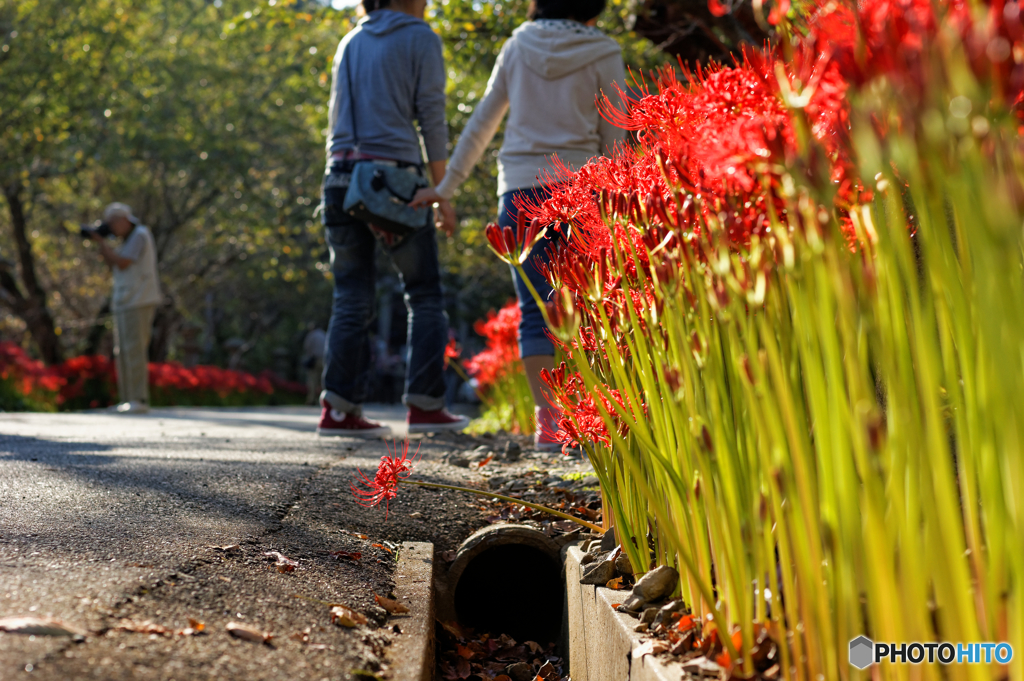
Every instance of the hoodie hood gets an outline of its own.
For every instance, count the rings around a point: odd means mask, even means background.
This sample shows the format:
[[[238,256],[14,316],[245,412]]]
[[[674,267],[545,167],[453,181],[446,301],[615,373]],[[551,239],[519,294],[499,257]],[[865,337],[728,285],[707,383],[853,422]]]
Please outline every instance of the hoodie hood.
[[[523,64],[531,71],[548,80],[558,79],[603,58],[620,53],[621,49],[615,41],[595,28],[570,20],[558,20],[542,19],[526,22],[513,31],[512,37],[521,54]]]
[[[358,25],[361,30],[377,36],[383,36],[391,33],[405,26],[417,24],[429,27],[425,21],[404,13],[386,9],[373,11],[359,21]]]

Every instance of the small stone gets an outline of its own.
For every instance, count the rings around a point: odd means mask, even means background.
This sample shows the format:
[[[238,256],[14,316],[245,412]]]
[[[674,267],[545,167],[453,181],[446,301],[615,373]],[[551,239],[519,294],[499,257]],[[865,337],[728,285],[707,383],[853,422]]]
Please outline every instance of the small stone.
[[[512,681],[532,681],[534,678],[533,669],[531,665],[525,662],[519,662],[508,666],[505,670],[506,674],[511,677]]]
[[[600,484],[598,478],[594,476],[590,476],[583,478],[580,482],[580,486],[585,487],[595,487]]]
[[[472,454],[481,454],[485,456],[491,452],[491,447],[488,445],[480,445],[472,451]]]
[[[636,584],[633,589],[633,595],[642,599],[647,602],[656,601],[672,593],[678,583],[679,575],[675,568],[663,565],[656,568],[645,574]]]
[[[655,621],[655,619],[659,612],[659,609],[655,607],[649,607],[644,610],[641,618],[641,622],[647,625],[652,625]]]
[[[584,553],[580,560],[580,564],[584,566],[594,562],[596,560],[596,556],[592,554]]]
[[[676,613],[682,613],[687,610],[683,601],[679,599],[674,599],[659,609],[653,608],[649,609],[657,610],[655,618],[652,622],[652,626],[656,627],[664,624],[669,625],[673,620],[672,615]]]
[[[450,465],[463,468],[468,468],[471,462],[469,457],[459,454],[453,454],[448,457],[447,463]]]
[[[615,576],[615,566],[612,560],[605,559],[587,566],[580,582],[582,584],[603,586]]]
[[[507,478],[499,476],[492,476],[488,481],[488,487],[491,489],[498,489],[505,485],[508,481]]]
[[[522,449],[518,442],[512,441],[510,440],[506,445],[504,452],[504,460],[512,462],[517,461],[520,457],[522,453]]]
[[[542,479],[542,484],[549,486],[553,483],[557,483],[562,482],[562,478],[555,476],[549,476]]]
[[[618,572],[623,575],[633,575],[634,571],[627,553],[621,552],[615,561],[615,567]]]
[[[478,449],[471,452],[466,452],[464,455],[468,458],[470,462],[478,462],[482,461],[486,459],[492,455],[490,451],[479,451],[479,447]]]
[[[607,530],[602,537],[600,546],[602,551],[610,551],[615,549],[618,545],[616,538],[615,528],[613,527]]]

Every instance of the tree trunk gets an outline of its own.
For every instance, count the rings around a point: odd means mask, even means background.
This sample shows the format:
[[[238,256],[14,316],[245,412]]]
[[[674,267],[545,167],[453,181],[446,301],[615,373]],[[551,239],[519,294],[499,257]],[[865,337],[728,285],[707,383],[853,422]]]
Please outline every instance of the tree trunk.
[[[28,235],[27,224],[19,187],[5,188],[4,194],[9,208],[12,229],[18,256],[21,283],[20,288],[12,276],[0,277],[0,284],[4,289],[1,299],[12,312],[24,321],[45,362],[52,365],[62,361],[63,353],[52,316],[46,306],[46,292],[42,287],[36,274],[36,265]]]

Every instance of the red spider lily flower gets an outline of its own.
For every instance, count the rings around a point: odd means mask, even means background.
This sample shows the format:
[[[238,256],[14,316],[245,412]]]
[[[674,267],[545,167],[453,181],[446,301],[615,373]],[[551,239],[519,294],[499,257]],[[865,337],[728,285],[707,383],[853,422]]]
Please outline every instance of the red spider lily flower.
[[[494,223],[488,224],[485,231],[489,246],[500,259],[509,264],[523,264],[538,241],[546,234],[547,228],[541,226],[541,220],[534,218],[527,227],[525,211],[520,211],[517,216],[517,227],[514,232],[508,225],[503,229]]]
[[[358,479],[350,487],[351,491],[357,498],[357,503],[365,507],[371,507],[378,506],[382,501],[385,505],[387,518],[390,500],[397,496],[397,488],[400,481],[410,476],[414,465],[419,456],[419,449],[411,459],[408,457],[409,441],[405,440],[401,446],[396,442],[392,445],[386,443],[388,448],[388,455],[382,456],[374,478],[367,477],[361,470],[357,469]],[[364,485],[361,489],[358,485]]]
[[[445,348],[444,355],[444,368],[447,369],[451,360],[458,360],[461,356],[461,348],[458,344],[455,338],[450,338]]]

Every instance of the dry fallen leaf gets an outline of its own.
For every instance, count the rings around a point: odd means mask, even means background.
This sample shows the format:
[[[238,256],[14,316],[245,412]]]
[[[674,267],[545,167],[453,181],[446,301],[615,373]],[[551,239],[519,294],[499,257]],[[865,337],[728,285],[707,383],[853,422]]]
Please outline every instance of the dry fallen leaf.
[[[364,615],[344,606],[337,605],[331,608],[330,614],[332,623],[345,627],[352,628],[358,625],[366,624],[368,620]]]
[[[230,544],[232,545],[216,546],[209,546],[206,548],[211,548],[217,551],[225,552],[229,552],[236,551],[240,550],[240,545],[236,544]]]
[[[299,564],[298,562],[287,557],[277,551],[269,551],[264,553],[265,556],[276,560],[274,567],[276,567],[278,571],[283,573],[293,571]]]
[[[389,553],[393,553],[393,551],[389,548],[388,547],[381,544],[372,544],[373,547],[379,548],[383,549]]]
[[[141,622],[126,619],[122,619],[114,629],[125,631],[136,633],[153,634],[165,635],[173,632],[166,627],[148,620]]]
[[[374,595],[376,602],[390,614],[401,614],[410,612],[409,608],[395,600],[379,596],[375,592]]]
[[[189,618],[189,626],[177,632],[179,635],[186,636],[199,635],[205,630],[205,623],[202,622],[193,618]]]
[[[623,583],[623,578],[620,576],[610,580],[606,583],[606,587],[613,590],[620,590],[624,588]]]
[[[229,622],[226,626],[228,633],[234,637],[248,641],[262,643],[269,643],[273,637],[271,634],[262,632],[254,628],[233,622]]]
[[[666,652],[669,648],[669,644],[664,641],[653,639],[646,641],[632,651],[632,659],[639,659],[645,655]]]
[[[471,468],[482,468],[492,461],[494,458],[494,454],[491,454],[484,459],[478,463],[471,464]]]
[[[84,636],[86,632],[75,627],[56,620],[33,617],[7,617],[0,619],[0,631],[17,634],[51,636]]]
[[[339,550],[329,552],[329,555],[338,559],[346,559],[355,561],[359,561],[361,558],[361,552],[352,552]]]
[[[289,638],[296,640],[302,643],[308,643],[310,639],[311,628],[307,626],[307,628],[301,631],[291,634]]]

